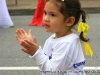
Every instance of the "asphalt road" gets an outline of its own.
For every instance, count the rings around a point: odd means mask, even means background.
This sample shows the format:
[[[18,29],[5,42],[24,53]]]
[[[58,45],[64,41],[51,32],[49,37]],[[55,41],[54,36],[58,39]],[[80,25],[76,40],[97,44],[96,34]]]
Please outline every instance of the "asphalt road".
[[[33,26],[29,26],[29,22],[30,23],[33,16],[33,15],[28,16],[28,15],[26,16],[11,16],[12,19],[14,23],[15,27],[13,28],[0,28],[0,67],[33,67],[38,65],[33,60],[28,57],[28,55],[20,50],[21,47],[15,37],[15,32],[17,28],[22,28],[26,30],[27,32],[30,29],[32,29],[32,34],[36,36],[37,37],[37,41],[39,45],[43,46],[45,41],[51,34],[52,33],[48,33],[44,31],[46,30],[42,27]],[[90,38],[90,44],[94,52],[94,54],[92,58],[85,55],[86,61],[86,66],[91,67],[91,66],[94,67],[99,67],[100,65],[100,50],[99,52],[100,48],[100,13],[93,13],[95,14],[91,13],[93,14],[88,14],[87,22],[89,26],[90,24],[90,29],[88,33],[88,37]],[[0,75],[41,75],[41,73],[39,71],[35,70],[36,71],[30,70],[20,70],[22,71],[14,70],[7,70],[9,71],[0,70]],[[86,75],[100,75],[100,73],[89,73]]]

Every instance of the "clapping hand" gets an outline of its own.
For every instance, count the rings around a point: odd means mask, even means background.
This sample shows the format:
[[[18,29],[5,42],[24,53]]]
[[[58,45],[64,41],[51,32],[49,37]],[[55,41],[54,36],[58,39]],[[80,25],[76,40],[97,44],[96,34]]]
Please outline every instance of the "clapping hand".
[[[23,30],[25,29],[19,28],[21,29],[17,29],[16,32],[16,37],[18,41],[19,41],[21,46],[23,46],[23,48],[21,50],[28,54],[32,56],[33,55],[34,55],[36,51],[37,51],[39,47],[37,43],[35,35],[33,38],[32,35],[32,30],[30,29],[28,33],[28,34]]]

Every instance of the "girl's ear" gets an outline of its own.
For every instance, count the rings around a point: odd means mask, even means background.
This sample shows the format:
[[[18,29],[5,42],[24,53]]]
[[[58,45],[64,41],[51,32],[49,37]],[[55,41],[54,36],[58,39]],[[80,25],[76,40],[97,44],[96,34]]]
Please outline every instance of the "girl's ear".
[[[75,20],[76,19],[72,16],[67,19],[66,20],[66,26],[72,26],[74,24]]]

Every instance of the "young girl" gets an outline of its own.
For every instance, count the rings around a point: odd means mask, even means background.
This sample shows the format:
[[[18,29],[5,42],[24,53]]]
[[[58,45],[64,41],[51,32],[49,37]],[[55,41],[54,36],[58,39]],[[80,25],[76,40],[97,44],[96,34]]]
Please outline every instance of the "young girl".
[[[88,28],[88,25],[85,24],[86,15],[84,11],[81,8],[81,6],[79,0],[47,0],[45,5],[44,12],[43,22],[45,30],[48,32],[55,33],[49,37],[46,41],[44,45],[43,49],[38,45],[36,41],[36,36],[35,38],[34,36],[32,40],[32,31],[30,29],[28,34],[21,28],[16,30],[16,37],[19,41],[20,43],[23,47],[21,50],[30,55],[30,58],[34,59],[37,63],[39,68],[42,73],[42,75],[85,75],[83,68],[85,64],[85,60],[81,45],[80,43],[80,39],[83,41],[86,43],[88,42],[88,39],[84,38],[84,36],[85,32],[87,32]],[[79,28],[79,31],[81,32],[80,37],[80,38],[71,30],[79,21],[81,14],[82,16],[82,21],[80,25],[81,27],[81,24],[87,26],[82,29],[86,31],[84,31],[80,31],[81,28]]]

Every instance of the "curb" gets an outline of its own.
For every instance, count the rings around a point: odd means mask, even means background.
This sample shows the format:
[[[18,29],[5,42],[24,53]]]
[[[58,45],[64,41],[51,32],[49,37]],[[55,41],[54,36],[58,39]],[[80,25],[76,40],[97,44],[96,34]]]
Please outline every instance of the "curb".
[[[14,10],[8,10],[11,16],[24,15],[33,15],[35,11],[35,9],[16,9],[18,10],[12,9]]]

